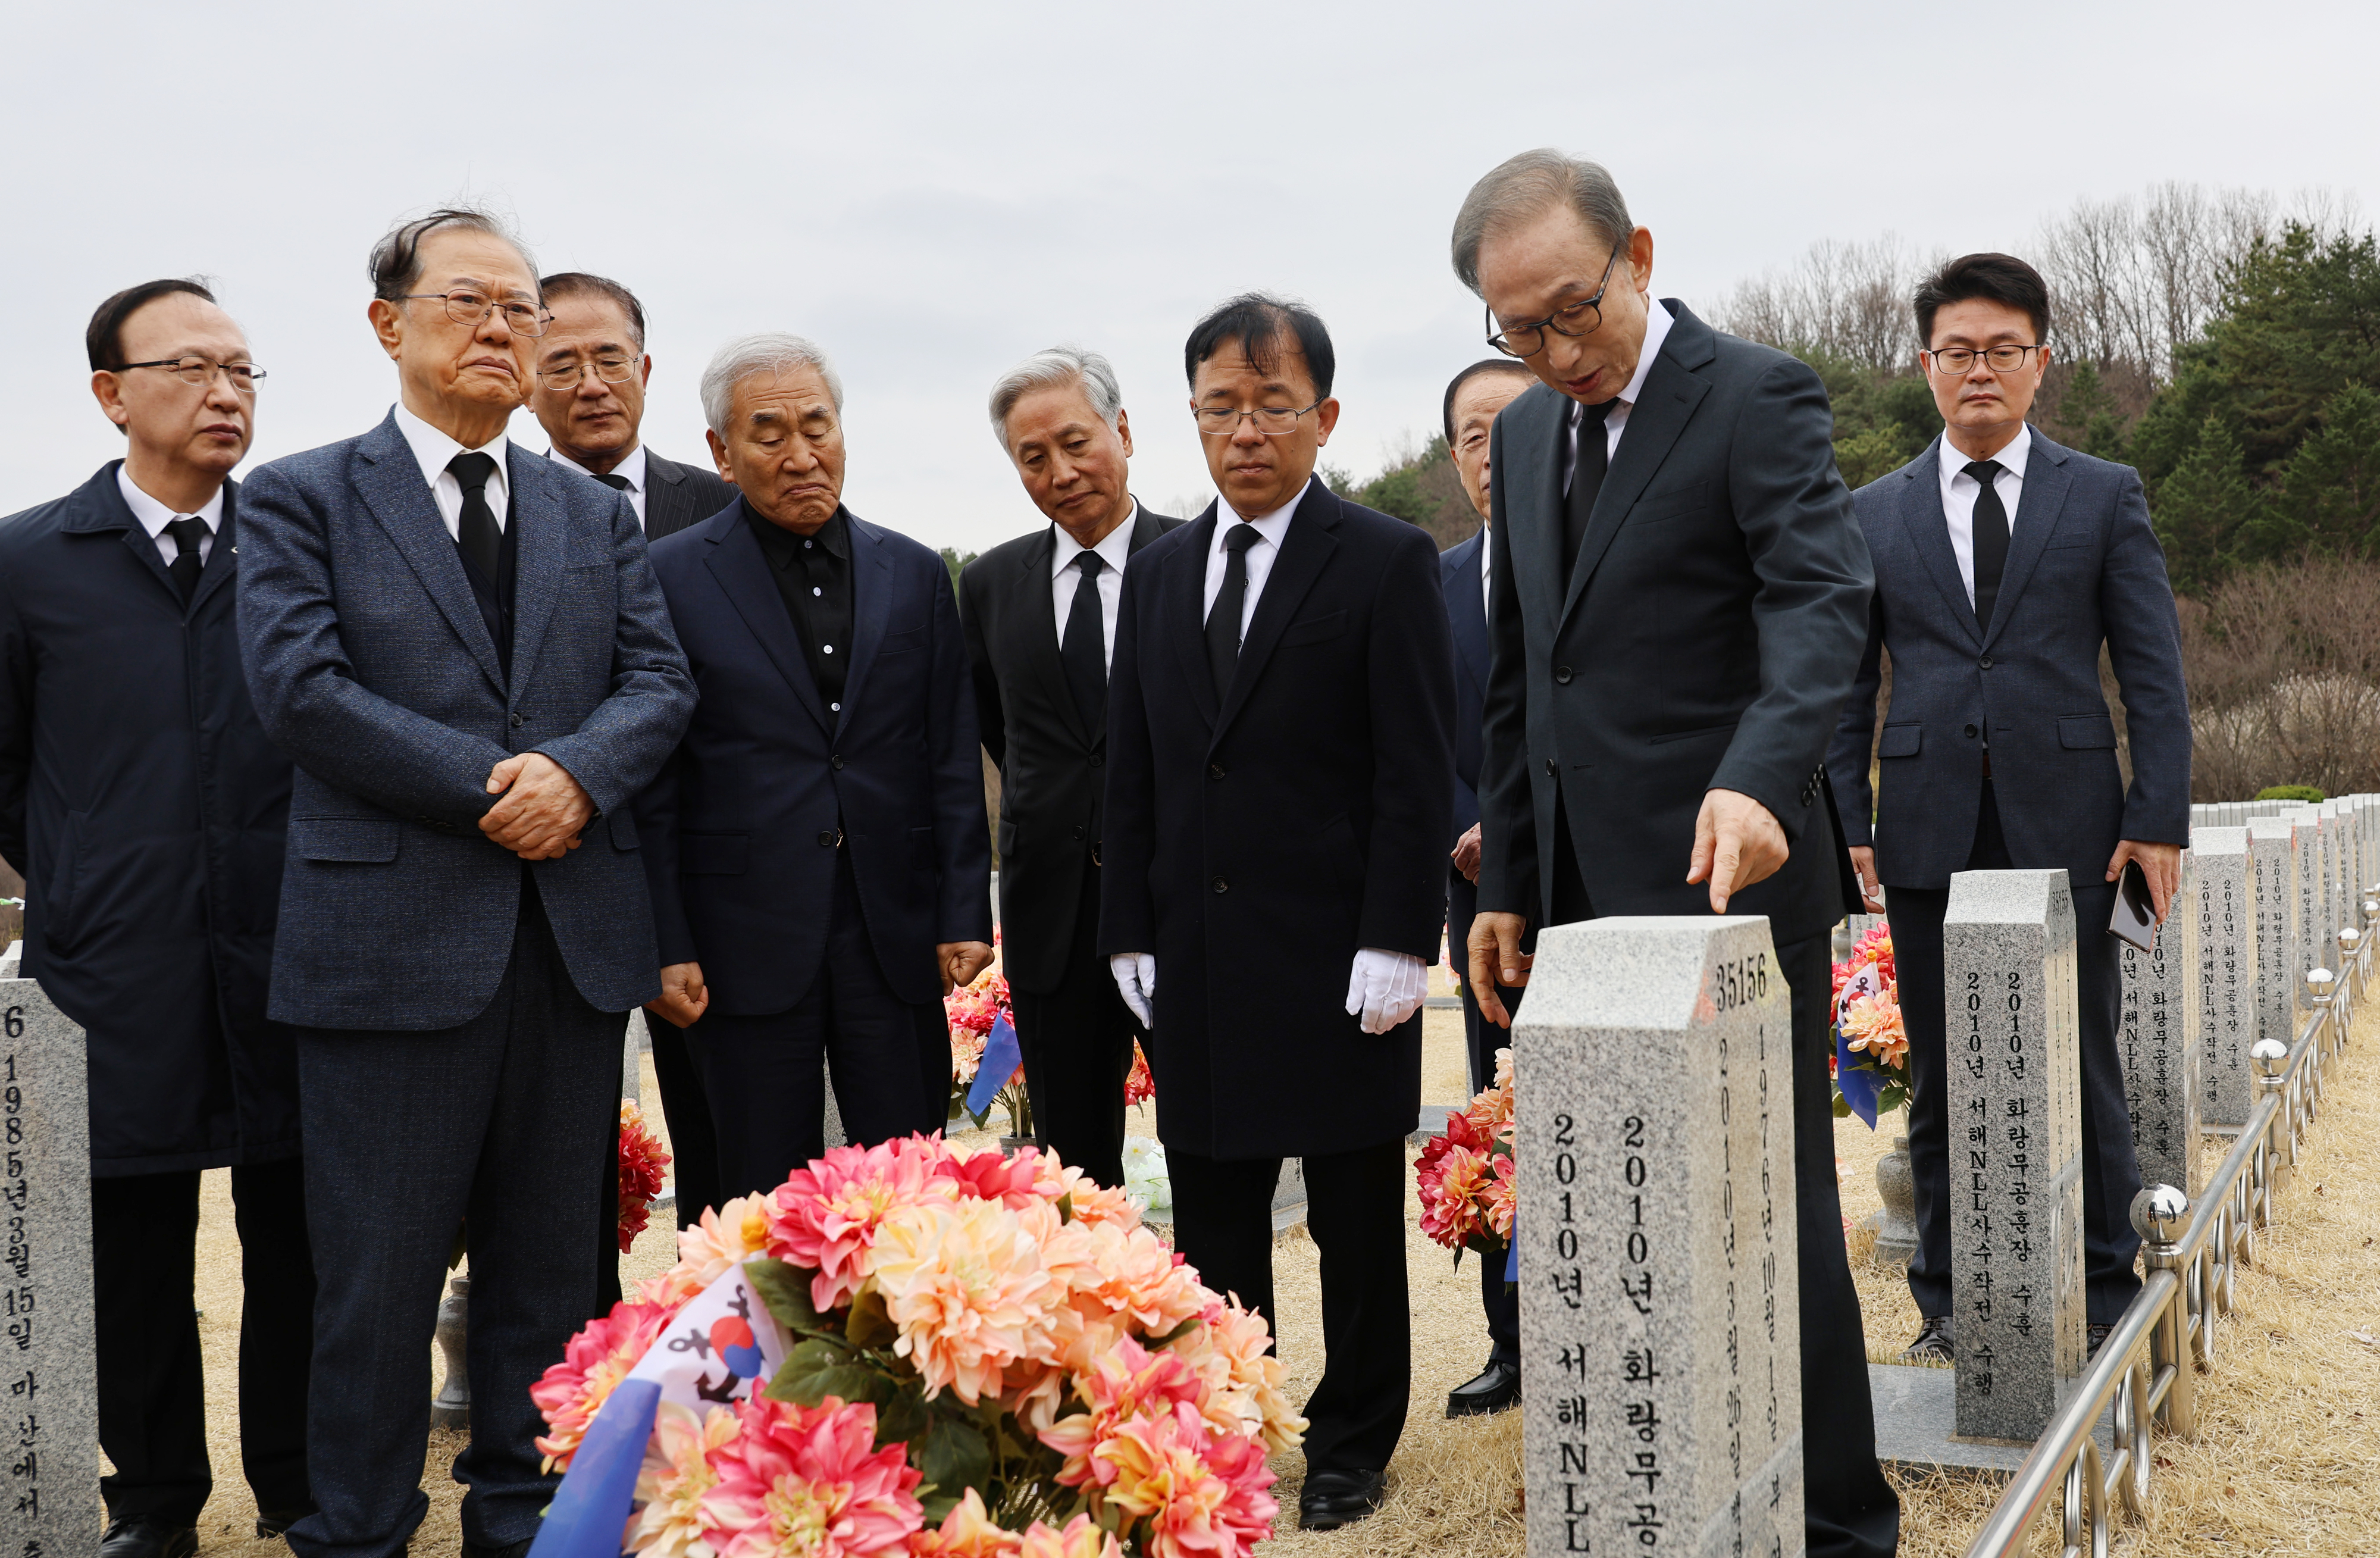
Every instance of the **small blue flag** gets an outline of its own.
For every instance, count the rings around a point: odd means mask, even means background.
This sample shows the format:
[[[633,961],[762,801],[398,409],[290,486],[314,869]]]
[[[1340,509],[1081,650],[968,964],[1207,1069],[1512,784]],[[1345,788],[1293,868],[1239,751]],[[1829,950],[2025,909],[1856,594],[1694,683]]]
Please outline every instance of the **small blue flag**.
[[[1004,1087],[1022,1061],[1016,1032],[1007,1016],[997,1017],[989,1034],[977,1076],[966,1097],[965,1106],[969,1114],[981,1117],[990,1110],[999,1090]]]
[[[1837,1049],[1836,1080],[1842,1096],[1852,1111],[1874,1131],[1876,1124],[1878,1092],[1882,1078],[1869,1067],[1865,1053],[1850,1050],[1848,1040],[1838,1026],[1836,1032]]]
[[[1508,1251],[1503,1280],[1509,1284],[1516,1284],[1519,1276],[1518,1264],[1517,1219],[1515,1219],[1508,1242]]]
[[[625,1530],[662,1390],[657,1382],[630,1379],[617,1385],[589,1425],[534,1540],[530,1558],[620,1558]]]

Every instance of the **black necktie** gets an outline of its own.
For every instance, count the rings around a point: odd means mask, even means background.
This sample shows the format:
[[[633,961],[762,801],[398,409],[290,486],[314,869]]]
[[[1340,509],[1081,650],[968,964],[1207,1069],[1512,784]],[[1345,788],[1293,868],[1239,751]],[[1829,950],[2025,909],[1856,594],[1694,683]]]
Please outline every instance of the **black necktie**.
[[[499,582],[501,539],[495,517],[485,495],[485,487],[496,469],[492,456],[481,452],[464,452],[452,458],[446,468],[459,481],[464,500],[458,518],[457,542],[464,555],[479,569],[492,587]]]
[[[1219,703],[1228,695],[1238,658],[1246,585],[1245,553],[1260,537],[1253,524],[1233,518],[1225,535],[1226,559],[1222,583],[1205,627],[1210,667]]]
[[[192,517],[180,517],[171,521],[164,529],[176,544],[176,554],[169,566],[169,573],[186,604],[191,600],[200,578],[202,566],[200,543],[209,532],[204,520]]]
[[[1967,463],[1963,471],[1981,486],[1973,511],[1973,607],[1980,627],[1989,628],[2010,542],[2009,517],[1994,483],[2002,468],[1998,461],[1985,460]]]
[[[627,479],[613,471],[594,475],[594,479],[615,491],[625,493],[629,491],[630,483]]]
[[[1062,640],[1061,658],[1083,724],[1096,736],[1103,731],[1107,681],[1103,609],[1098,581],[1106,565],[1095,551],[1079,553],[1074,563],[1079,574]]]
[[[1605,420],[1613,401],[1584,407],[1577,432],[1576,456],[1564,511],[1563,556],[1565,560],[1565,585],[1574,570],[1593,508],[1609,465],[1609,440]]]

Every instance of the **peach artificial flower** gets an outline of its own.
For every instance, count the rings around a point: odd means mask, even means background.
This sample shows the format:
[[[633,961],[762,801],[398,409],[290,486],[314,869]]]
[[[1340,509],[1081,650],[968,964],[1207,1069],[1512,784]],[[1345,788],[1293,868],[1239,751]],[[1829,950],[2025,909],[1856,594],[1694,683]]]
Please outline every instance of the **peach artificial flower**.
[[[1115,1537],[1094,1524],[1087,1515],[1077,1514],[1062,1531],[1036,1520],[1024,1534],[1017,1558],[1122,1558],[1122,1549]]]
[[[640,1284],[640,1295],[649,1302],[678,1304],[702,1292],[728,1270],[768,1249],[770,1241],[769,1206],[766,1197],[757,1194],[731,1199],[716,1209],[705,1208],[697,1223],[678,1232],[679,1260],[667,1272]]]
[[[992,1523],[977,1490],[969,1486],[938,1528],[926,1526],[910,1538],[906,1550],[912,1558],[1014,1558],[1021,1552],[1024,1537]]]
[[[625,1548],[641,1558],[715,1558],[729,1537],[721,1530],[716,1511],[706,1508],[704,1499],[721,1481],[710,1459],[740,1432],[740,1422],[733,1408],[713,1406],[698,1418],[690,1408],[665,1401],[659,1406],[653,1436],[634,1494],[643,1508],[630,1518]]]
[[[1138,1552],[1146,1558],[1239,1558],[1269,1535],[1278,1503],[1264,1491],[1274,1481],[1260,1443],[1236,1435],[1215,1435],[1185,1403],[1166,1417],[1140,1417],[1126,1421],[1094,1452],[1095,1502],[1111,1506],[1139,1523]]]
[[[1197,1329],[1170,1348],[1201,1377],[1206,1388],[1201,1406],[1202,1416],[1217,1431],[1261,1438],[1269,1452],[1277,1453],[1299,1446],[1308,1423],[1288,1403],[1281,1388],[1285,1371],[1281,1360],[1269,1350],[1272,1339],[1265,1318],[1232,1299],[1212,1304]]]
[[[1003,1371],[1015,1362],[1054,1363],[1081,1322],[1065,1302],[1066,1289],[1045,1271],[1026,1215],[1010,1211],[998,1201],[919,1199],[893,1207],[875,1229],[864,1278],[875,1284],[899,1333],[893,1350],[915,1366],[929,1395],[948,1388],[969,1406],[1002,1393]]]

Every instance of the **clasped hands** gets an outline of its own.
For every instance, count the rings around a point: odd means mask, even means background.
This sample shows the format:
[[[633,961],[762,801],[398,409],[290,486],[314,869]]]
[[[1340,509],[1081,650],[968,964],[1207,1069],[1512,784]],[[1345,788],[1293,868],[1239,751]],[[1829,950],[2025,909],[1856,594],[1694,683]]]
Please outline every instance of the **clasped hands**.
[[[1360,1017],[1364,1032],[1384,1035],[1411,1017],[1422,1005],[1427,993],[1427,965],[1416,955],[1365,947],[1353,958],[1345,1011]],[[1156,960],[1150,953],[1123,953],[1110,957],[1111,974],[1125,1003],[1145,1026],[1153,1029],[1153,999],[1156,981]]]
[[[532,751],[514,755],[493,765],[485,785],[488,793],[501,797],[480,820],[479,827],[491,841],[529,861],[556,858],[579,846],[581,831],[596,813],[592,800],[567,770],[542,753]]]
[[[1698,815],[1686,880],[1690,884],[1707,882],[1711,911],[1724,915],[1732,894],[1771,877],[1788,860],[1791,846],[1775,816],[1758,800],[1742,792],[1716,788],[1706,791]],[[1527,925],[1526,917],[1517,913],[1494,912],[1476,915],[1467,943],[1468,980],[1484,1018],[1509,1029],[1512,1018],[1500,995],[1500,986],[1525,987],[1533,956],[1520,948]]]

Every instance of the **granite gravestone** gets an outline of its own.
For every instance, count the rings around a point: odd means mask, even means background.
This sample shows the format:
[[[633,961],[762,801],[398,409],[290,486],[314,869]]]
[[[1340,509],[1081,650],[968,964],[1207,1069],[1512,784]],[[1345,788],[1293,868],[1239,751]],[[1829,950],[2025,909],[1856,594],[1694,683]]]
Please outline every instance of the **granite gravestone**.
[[[0,1194],[5,1218],[5,1345],[0,1345],[0,1398],[5,1398],[6,1442],[0,1454],[0,1509],[7,1558],[77,1558],[97,1551],[101,1532],[86,1062],[83,1031],[55,1008],[33,980],[0,980]]]
[[[2292,1029],[2312,1009],[2302,980],[2307,970],[2329,965],[2320,928],[2323,920],[2320,852],[2321,835],[2319,818],[2310,808],[2303,808],[2284,819],[2289,829],[2289,841],[2298,889],[2294,932],[2291,943]]]
[[[2076,931],[2067,873],[2035,870],[1954,874],[1943,930],[1951,1164],[1953,1315],[1957,1338],[1955,1424],[1961,1437],[2028,1442],[2038,1437],[2082,1369],[2084,1314]]]
[[[1789,991],[1778,972],[1765,917],[1616,917],[1546,930],[1513,1037],[1518,1087],[1519,1251],[1527,1552],[1539,1554],[1643,1552],[1797,1554],[1804,1551]]]
[[[2199,969],[2196,1074],[2199,1119],[2208,1125],[2244,1126],[2252,1101],[2250,1053],[2258,1033],[2257,1019],[2255,882],[2245,828],[2214,827],[2193,830],[2190,856],[2194,874]]]
[[[2199,946],[2201,882],[2192,852],[2181,853],[2180,884],[2149,953],[2124,943],[2120,950],[2121,989],[2118,1046],[2136,1154],[2143,1185],[2168,1184],[2195,1198],[2201,1096],[2196,1074],[2203,1040],[2200,1007],[2203,969]]]
[[[2295,1031],[2296,985],[2302,970],[2292,972],[2299,943],[2299,894],[2290,823],[2284,818],[2254,818],[2247,827],[2252,869],[2258,971],[2257,987],[2258,1038],[2273,1038],[2285,1044],[2292,1042]]]

